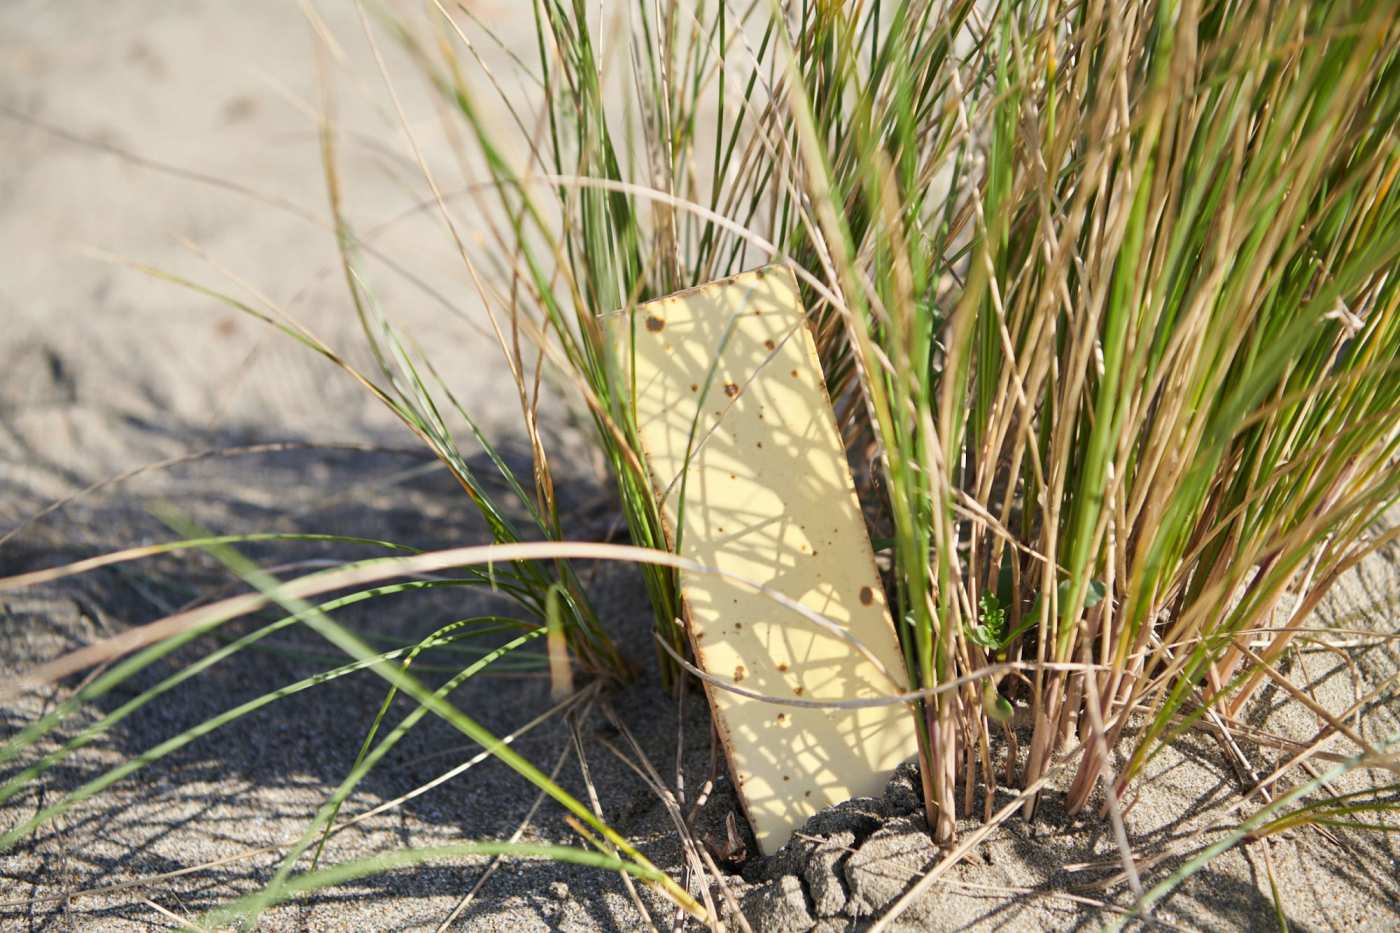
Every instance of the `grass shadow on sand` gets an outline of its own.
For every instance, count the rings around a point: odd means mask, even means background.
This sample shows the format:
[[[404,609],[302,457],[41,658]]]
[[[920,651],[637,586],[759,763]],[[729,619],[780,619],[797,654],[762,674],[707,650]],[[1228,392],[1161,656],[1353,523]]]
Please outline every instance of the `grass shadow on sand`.
[[[5,889],[19,895],[79,890],[164,874],[297,836],[324,798],[348,772],[386,690],[382,680],[361,672],[280,700],[150,765],[79,807],[0,860]],[[172,536],[144,508],[152,500],[167,501],[215,532],[317,532],[386,539],[428,550],[490,540],[456,482],[419,451],[308,449],[201,461],[142,477],[47,516],[0,548],[0,576]],[[153,621],[192,601],[241,590],[224,571],[200,554],[177,554],[101,571],[0,599],[7,645],[0,664],[12,673],[132,625]],[[10,827],[81,783],[246,700],[346,660],[311,631],[292,626],[233,656],[127,717],[106,735],[47,773],[40,786],[0,806],[0,826]],[[507,767],[489,762],[333,839],[326,863],[391,848],[510,837],[537,793]],[[553,926],[567,919],[605,929],[627,930],[636,916],[618,880],[603,872],[542,862],[512,862],[498,871],[463,917],[468,924],[495,916]],[[603,565],[580,568],[607,626],[646,675],[610,701],[664,775],[674,772],[679,712],[654,681],[649,611],[634,569]],[[137,894],[191,917],[269,877],[277,858],[270,853],[162,882],[153,889],[0,911],[44,929],[85,922],[148,922],[154,915]],[[415,927],[441,919],[475,881],[487,860],[476,857],[457,865],[396,872],[321,892],[277,913],[316,925],[326,917],[345,917],[346,903],[395,905],[374,928]],[[674,834],[654,794],[598,740],[605,720],[596,712],[579,726],[604,816],[660,865],[679,863]],[[386,645],[410,643],[452,619],[513,608],[490,592],[453,588],[396,595],[339,610],[337,621]],[[475,755],[480,749],[445,724],[428,716],[365,779],[342,813],[347,816],[400,796]],[[550,706],[546,679],[535,671],[475,677],[453,695],[453,702],[499,736],[511,732]],[[266,613],[228,626],[162,660],[95,702],[60,731],[66,736],[229,639],[280,616]],[[583,476],[560,480],[561,507],[573,537],[595,540],[618,534],[612,493]],[[265,566],[304,573],[327,561],[379,556],[379,549],[342,544],[274,543],[241,548]],[[710,768],[709,719],[702,700],[685,704],[682,766],[698,786]],[[516,748],[547,772],[572,739],[558,718],[517,740]],[[124,432],[157,431],[194,449],[258,442],[256,437],[207,436],[194,429],[126,419]],[[74,688],[78,678],[53,692],[0,709],[0,733],[12,733]],[[533,819],[530,838],[569,845],[578,841],[551,803]],[[435,650],[414,666],[434,686],[451,675],[446,666],[465,656]],[[13,486],[3,492],[19,515],[33,514],[43,503]],[[584,800],[588,794],[575,759],[561,771],[561,784]],[[413,707],[400,700],[386,722],[386,729]],[[38,451],[27,451],[29,465],[48,469]],[[495,470],[483,456],[474,465],[485,478]],[[712,804],[721,815],[728,795],[720,792]],[[511,464],[527,477],[529,462]]]

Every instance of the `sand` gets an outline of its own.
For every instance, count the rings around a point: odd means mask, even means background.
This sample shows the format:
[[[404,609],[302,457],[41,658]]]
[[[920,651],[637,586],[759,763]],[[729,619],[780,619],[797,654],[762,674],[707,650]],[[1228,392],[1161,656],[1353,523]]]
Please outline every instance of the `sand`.
[[[0,7],[0,535],[57,498],[142,464],[216,448],[278,442],[288,449],[210,458],[138,476],[39,520],[0,548],[0,576],[168,535],[148,509],[166,502],[219,532],[302,530],[380,536],[431,548],[486,540],[460,490],[364,390],[283,336],[217,303],[109,260],[118,255],[280,306],[359,363],[366,363],[328,229],[313,116],[317,89],[306,24],[295,3],[16,2]],[[384,687],[360,675],[293,696],[149,766],[77,808],[0,862],[0,929],[153,929],[191,918],[269,878],[278,858],[269,852],[205,869],[197,866],[293,839],[350,767]],[[1384,929],[1400,926],[1400,838],[1336,830],[1330,840],[1312,830],[1230,851],[1184,885],[1156,914],[1161,922],[1202,929],[1275,928],[1267,860],[1291,926],[1305,930]],[[911,928],[1098,927],[1130,900],[1104,823],[1064,818],[1051,791],[1034,822],[1009,821],[905,918]],[[806,850],[749,866],[731,882],[758,927],[846,929],[901,890],[931,859],[896,788],[853,823],[829,822]],[[435,358],[449,384],[519,463],[515,397],[461,265],[435,215],[420,211],[395,222],[374,241],[431,290],[373,264],[374,290],[397,323]],[[0,668],[6,675],[234,584],[210,560],[183,555],[0,597]],[[326,646],[309,633],[289,630],[268,650],[244,652],[122,724],[47,776],[39,789],[0,808],[3,831],[87,780],[224,709],[328,666]],[[399,215],[423,193],[350,5],[323,4],[350,66],[334,79],[349,213],[362,230]],[[1235,823],[1241,783],[1212,737],[1196,734],[1154,761],[1127,822],[1149,886]],[[709,717],[697,695],[678,707],[654,678],[644,594],[635,572],[619,567],[589,577],[607,623],[647,674],[607,701],[667,782],[682,774],[690,800],[712,771]],[[534,791],[500,763],[488,762],[331,840],[328,863],[393,848],[510,837],[534,803]],[[459,929],[630,930],[643,921],[616,875],[532,860],[503,864],[458,918]],[[477,881],[489,859],[475,856],[353,882],[266,913],[267,930],[434,929]],[[624,741],[597,706],[575,723],[604,815],[660,866],[681,876],[681,849],[663,806],[613,749]],[[476,748],[441,723],[424,722],[345,804],[355,814],[392,800],[472,757]],[[1344,708],[1400,667],[1395,642],[1303,651],[1289,659],[1290,673],[1330,709]],[[608,534],[616,508],[593,456],[559,413],[548,424],[560,457],[560,487],[575,536]],[[1320,622],[1395,632],[1400,573],[1392,551],[1365,561],[1317,612]],[[457,594],[400,596],[343,615],[360,630],[403,639],[499,603]],[[458,705],[502,735],[550,706],[541,677],[513,676],[477,680],[455,695]],[[519,740],[516,748],[546,770],[567,752],[561,783],[586,795],[568,724],[556,718]],[[430,100],[388,49],[411,126],[422,130],[435,171],[450,167]],[[1314,717],[1276,690],[1265,690],[1251,724],[1302,740],[1318,728]],[[269,565],[369,555],[370,549],[303,544],[248,548]],[[0,736],[10,734],[74,689],[73,682],[0,708]],[[574,844],[559,807],[545,803],[524,839]],[[721,771],[696,828],[715,833],[736,805]],[[1400,729],[1393,704],[1369,707],[1357,724],[1371,741]],[[475,5],[510,37],[529,25],[505,2]],[[64,894],[191,869],[140,887],[64,900]],[[130,696],[118,690],[65,726],[69,735]],[[1282,761],[1279,749],[1242,745],[1259,775]],[[655,924],[669,927],[673,913],[658,896],[641,894]],[[134,681],[144,687],[194,654],[182,654]],[[1335,737],[1326,750],[1350,755],[1349,742]]]

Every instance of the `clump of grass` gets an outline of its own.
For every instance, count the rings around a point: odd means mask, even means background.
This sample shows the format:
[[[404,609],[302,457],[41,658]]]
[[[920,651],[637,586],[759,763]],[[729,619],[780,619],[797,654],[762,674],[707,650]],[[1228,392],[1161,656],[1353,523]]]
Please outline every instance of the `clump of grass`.
[[[513,164],[463,75],[463,45],[408,43],[469,123],[511,224],[502,253],[523,256],[509,310],[560,343],[593,411],[637,541],[660,546],[655,504],[636,464],[626,394],[596,328],[597,315],[773,257],[793,264],[802,278],[830,387],[853,444],[869,444],[875,469],[868,490],[891,527],[898,624],[913,685],[934,690],[1003,661],[1025,670],[938,693],[919,708],[929,824],[945,842],[981,785],[986,815],[1000,780],[1034,787],[1057,757],[1078,748],[1068,807],[1077,812],[1103,787],[1109,811],[1155,751],[1206,713],[1233,718],[1274,670],[1302,621],[1343,571],[1394,536],[1371,525],[1400,494],[1394,459],[1400,435],[1400,294],[1392,268],[1400,248],[1399,41],[1395,11],[1385,3],[1134,3],[1114,9],[1094,4],[854,3],[653,8],[643,3],[592,18],[583,6],[543,0],[536,5],[543,101],[523,164]],[[674,584],[652,584],[659,629],[674,639]],[[1013,745],[1003,777],[991,766],[998,743]],[[558,261],[546,280],[525,243]],[[1021,757],[1011,718],[1032,729]],[[1110,751],[1126,743],[1127,765],[1113,767]]]

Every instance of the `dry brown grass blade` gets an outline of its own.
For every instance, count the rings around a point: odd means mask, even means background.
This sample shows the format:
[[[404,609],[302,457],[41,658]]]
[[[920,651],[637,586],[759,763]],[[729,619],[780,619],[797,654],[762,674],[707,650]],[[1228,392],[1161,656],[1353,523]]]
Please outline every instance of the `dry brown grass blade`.
[[[504,860],[504,856],[498,855],[493,857],[469,890],[463,896],[438,926],[436,933],[445,933],[470,905],[475,897],[484,887]],[[526,814],[508,839],[510,843],[518,842],[528,828],[536,813],[548,796],[542,789],[535,797]],[[561,752],[549,774],[550,780],[556,780],[572,749],[565,747]]]
[[[809,622],[852,642],[845,630],[820,614],[768,586],[664,552],[627,545],[578,542],[525,542],[461,547],[348,567],[284,583],[278,592],[285,598],[296,599],[384,580],[466,566],[534,560],[604,560],[664,566],[699,574],[714,574],[768,598]],[[61,679],[93,665],[200,626],[244,615],[268,605],[272,599],[263,593],[250,593],[221,600],[128,630],[68,654],[0,687],[0,699]],[[172,549],[170,545],[153,545],[82,560],[66,565],[0,579],[0,592],[33,586],[112,564],[143,558]],[[869,654],[862,644],[852,643],[853,649]],[[891,675],[890,682],[898,689],[901,683]]]

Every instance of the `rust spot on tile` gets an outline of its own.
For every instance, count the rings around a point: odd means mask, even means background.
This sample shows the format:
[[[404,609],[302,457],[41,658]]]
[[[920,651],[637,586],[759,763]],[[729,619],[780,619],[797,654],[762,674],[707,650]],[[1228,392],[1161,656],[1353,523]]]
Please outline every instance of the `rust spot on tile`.
[[[796,686],[794,690],[795,695],[800,696],[804,693],[804,688],[801,686]]]
[[[654,315],[649,315],[646,319],[645,325],[650,332],[659,332],[663,330],[665,326],[665,322],[660,318]]]
[[[736,383],[730,382],[725,384],[724,391],[728,397],[732,398],[738,395],[740,390]]]
[[[765,348],[770,351],[774,350],[776,346],[775,342],[771,339],[765,339],[764,344]]]
[[[777,670],[781,672],[785,672],[789,669],[787,663],[780,662],[777,666]]]
[[[863,586],[859,592],[859,599],[862,604],[868,606],[872,605],[874,600],[874,596],[872,588],[868,586]]]
[[[689,389],[693,392],[698,392],[699,387],[698,384],[691,384]]]
[[[221,110],[224,121],[229,124],[244,122],[255,115],[257,111],[257,100],[247,96],[237,96],[226,101]]]
[[[735,670],[733,678],[736,683],[741,681],[745,678],[747,671],[743,665],[738,665]]]

